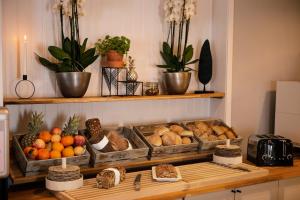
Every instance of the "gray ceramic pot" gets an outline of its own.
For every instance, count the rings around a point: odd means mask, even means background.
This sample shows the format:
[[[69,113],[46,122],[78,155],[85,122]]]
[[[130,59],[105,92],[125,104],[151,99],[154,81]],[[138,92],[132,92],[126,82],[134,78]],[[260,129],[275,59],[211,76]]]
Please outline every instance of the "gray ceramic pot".
[[[165,72],[164,75],[164,80],[165,84],[168,94],[174,95],[179,94],[185,94],[187,90],[190,83],[191,75],[191,73],[189,72],[172,72],[174,73]]]
[[[83,97],[85,94],[89,85],[91,74],[92,73],[86,72],[59,72],[61,73],[56,73],[56,77],[57,79],[58,85],[63,96],[69,98],[76,98]]]

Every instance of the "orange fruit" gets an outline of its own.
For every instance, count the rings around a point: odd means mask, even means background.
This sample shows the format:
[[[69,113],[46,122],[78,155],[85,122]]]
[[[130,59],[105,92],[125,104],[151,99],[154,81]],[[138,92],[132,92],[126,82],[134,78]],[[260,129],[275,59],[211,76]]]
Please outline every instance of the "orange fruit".
[[[66,146],[70,146],[73,145],[74,141],[74,140],[73,136],[65,136],[61,138],[61,142],[66,148]]]
[[[24,150],[24,152],[27,158],[35,160],[33,159],[37,159],[36,158],[38,154],[38,150],[36,148],[30,147],[26,147]]]
[[[38,159],[41,160],[45,160],[49,159],[50,155],[49,151],[46,149],[39,149],[38,152]]]
[[[52,159],[61,158],[61,153],[58,151],[57,151],[54,150],[50,152],[50,158]]]
[[[74,151],[72,146],[70,146],[66,148],[62,151],[62,156],[65,157],[70,157],[74,156]]]
[[[28,152],[33,148],[31,147],[25,147],[23,151],[26,156],[28,156]]]
[[[56,127],[54,127],[51,131],[52,135],[61,135],[62,131],[60,128]]]
[[[85,148],[84,148],[81,146],[76,146],[74,149],[74,154],[77,156],[79,156],[85,153]]]
[[[52,135],[51,140],[51,142],[60,142],[61,138],[61,136],[59,135]]]
[[[41,131],[39,134],[39,137],[37,138],[41,139],[47,143],[51,140],[51,135],[49,131],[43,130],[45,131]]]
[[[64,148],[63,144],[62,144],[58,142],[53,142],[52,145],[52,150],[60,152],[62,152]]]

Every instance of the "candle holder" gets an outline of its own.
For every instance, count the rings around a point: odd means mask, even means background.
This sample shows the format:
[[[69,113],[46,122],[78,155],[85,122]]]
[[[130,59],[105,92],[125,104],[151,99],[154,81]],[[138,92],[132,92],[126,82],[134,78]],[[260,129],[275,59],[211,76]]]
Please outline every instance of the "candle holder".
[[[27,75],[23,75],[21,80],[18,81],[15,87],[15,92],[17,96],[21,99],[29,99],[34,95],[35,91],[35,86],[32,81],[28,80],[28,76]]]

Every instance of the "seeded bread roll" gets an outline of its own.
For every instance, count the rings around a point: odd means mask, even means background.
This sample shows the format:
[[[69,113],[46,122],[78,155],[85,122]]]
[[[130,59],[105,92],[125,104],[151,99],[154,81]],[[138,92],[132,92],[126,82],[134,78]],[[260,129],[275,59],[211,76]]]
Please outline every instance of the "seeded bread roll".
[[[154,130],[154,134],[158,134],[157,135],[161,136],[165,133],[170,131],[170,129],[166,127],[162,126],[162,127],[155,128]]]
[[[157,134],[153,134],[153,135],[146,137],[150,144],[152,144],[154,146],[158,147],[162,145],[162,141],[161,137]]]
[[[171,125],[170,127],[170,131],[171,131],[180,135],[184,130],[184,128],[178,125]]]
[[[190,138],[188,137],[182,137],[182,144],[191,144],[192,142]]]

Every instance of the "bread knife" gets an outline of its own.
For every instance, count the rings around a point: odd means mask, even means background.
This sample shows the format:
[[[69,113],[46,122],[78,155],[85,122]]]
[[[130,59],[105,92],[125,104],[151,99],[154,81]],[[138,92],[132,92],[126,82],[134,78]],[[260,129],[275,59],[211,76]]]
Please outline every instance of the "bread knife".
[[[141,187],[141,178],[142,174],[138,174],[135,179],[134,182],[134,187],[136,191],[140,191]]]
[[[210,163],[220,166],[231,169],[243,171],[247,172],[251,172],[251,170],[245,167],[239,166],[235,166],[224,164],[214,162],[210,162]]]

